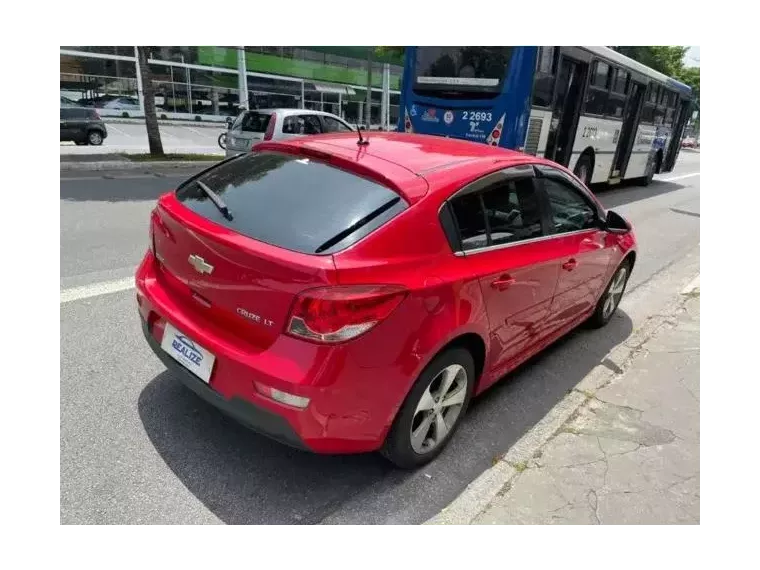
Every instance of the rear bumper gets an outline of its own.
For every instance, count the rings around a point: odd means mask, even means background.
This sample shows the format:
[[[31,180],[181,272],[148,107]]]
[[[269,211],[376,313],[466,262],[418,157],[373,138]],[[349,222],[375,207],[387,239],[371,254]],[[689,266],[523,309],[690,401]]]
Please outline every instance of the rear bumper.
[[[411,384],[411,376],[400,363],[400,353],[406,353],[409,344],[404,338],[394,339],[395,349],[378,352],[376,342],[359,343],[330,347],[317,345],[281,334],[270,346],[258,347],[248,344],[205,315],[204,311],[176,294],[166,282],[163,270],[149,251],[137,271],[136,280],[138,308],[146,339],[155,353],[182,382],[205,400],[250,428],[292,446],[318,453],[339,454],[375,451],[381,447],[395,415]],[[167,322],[216,356],[209,385],[205,383],[178,363],[160,347]],[[271,399],[262,392],[259,385],[310,399],[306,408],[297,408]]]
[[[150,347],[171,373],[186,386],[207,402],[250,429],[283,443],[302,450],[310,450],[283,417],[239,397],[234,397],[228,400],[212,389],[205,383],[179,364],[166,353],[151,333],[146,321],[141,318],[143,333]]]

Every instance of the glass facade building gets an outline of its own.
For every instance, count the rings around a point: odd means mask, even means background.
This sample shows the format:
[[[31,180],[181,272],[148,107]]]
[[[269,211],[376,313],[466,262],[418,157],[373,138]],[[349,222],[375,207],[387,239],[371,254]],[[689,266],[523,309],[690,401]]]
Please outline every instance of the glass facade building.
[[[248,108],[295,107],[322,110],[341,116],[351,123],[364,122],[367,81],[367,47],[256,47],[246,46],[245,50]],[[207,118],[236,115],[240,99],[238,85],[238,47],[190,46],[168,47],[150,47],[149,63],[155,90],[157,111],[168,118]],[[106,115],[135,114],[135,106],[139,106],[136,55],[135,47],[126,46],[61,46],[60,51],[60,92],[62,104],[71,102],[98,107]],[[403,67],[401,59],[373,57],[372,84],[372,124],[380,122],[381,111],[383,63],[390,64],[390,125],[398,122],[400,83]]]

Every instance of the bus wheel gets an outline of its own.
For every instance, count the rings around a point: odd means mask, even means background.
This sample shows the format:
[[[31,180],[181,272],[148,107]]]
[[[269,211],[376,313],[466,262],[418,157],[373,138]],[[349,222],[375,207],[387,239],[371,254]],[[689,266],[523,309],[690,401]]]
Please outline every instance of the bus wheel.
[[[648,186],[652,181],[655,173],[657,169],[657,165],[655,163],[656,159],[648,162],[646,175],[640,179],[641,186]]]
[[[585,153],[579,158],[574,170],[574,174],[587,186],[591,183],[591,179],[593,171],[593,163],[591,157]]]

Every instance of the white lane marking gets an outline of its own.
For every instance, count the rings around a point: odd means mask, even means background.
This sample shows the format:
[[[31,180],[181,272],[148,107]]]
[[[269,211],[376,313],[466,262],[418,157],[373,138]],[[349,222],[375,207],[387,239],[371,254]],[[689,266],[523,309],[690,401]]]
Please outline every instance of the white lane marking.
[[[113,130],[127,137],[131,138],[134,135],[131,135],[124,131],[116,127],[112,124],[108,124],[107,127],[109,130]]]
[[[677,176],[668,178],[663,178],[657,179],[660,181],[667,182],[679,180],[696,176],[700,176],[700,172],[695,172],[697,173],[691,173]]]
[[[700,276],[698,273],[696,276],[681,292],[682,295],[686,295],[691,293],[700,288]]]
[[[198,134],[196,135],[204,136],[204,134],[199,131],[198,130],[191,127],[186,127],[188,130],[192,132]]]
[[[114,293],[131,289],[135,287],[135,281],[134,277],[129,277],[123,279],[96,283],[88,285],[61,290],[60,295],[60,304],[83,299]]]

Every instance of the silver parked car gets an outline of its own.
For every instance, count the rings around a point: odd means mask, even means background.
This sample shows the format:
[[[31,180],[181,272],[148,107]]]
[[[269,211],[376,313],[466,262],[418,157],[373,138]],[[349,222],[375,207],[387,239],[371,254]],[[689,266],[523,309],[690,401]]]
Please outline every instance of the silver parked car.
[[[250,151],[253,145],[260,141],[275,140],[334,132],[344,132],[355,131],[352,127],[338,116],[325,112],[303,109],[281,109],[262,109],[241,112],[231,125],[226,137],[226,156],[231,156]]]

